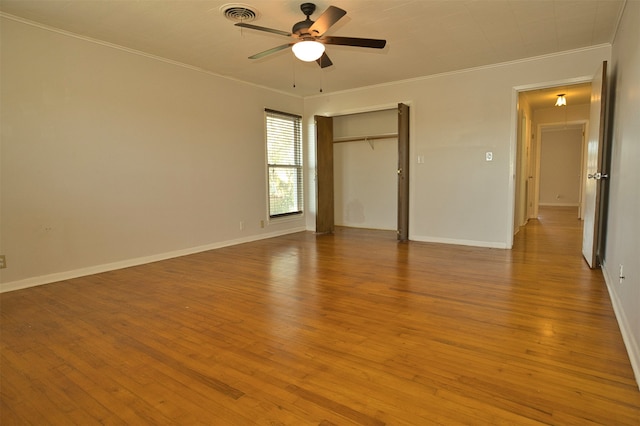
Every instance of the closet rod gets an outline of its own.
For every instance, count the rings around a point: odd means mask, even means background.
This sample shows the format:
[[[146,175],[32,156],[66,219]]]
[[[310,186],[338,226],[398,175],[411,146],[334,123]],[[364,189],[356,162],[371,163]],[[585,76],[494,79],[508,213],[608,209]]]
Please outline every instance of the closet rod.
[[[365,136],[353,137],[338,138],[333,140],[333,143],[337,143],[357,141],[366,141],[384,139],[397,138],[397,133],[388,133],[390,134],[385,134]]]

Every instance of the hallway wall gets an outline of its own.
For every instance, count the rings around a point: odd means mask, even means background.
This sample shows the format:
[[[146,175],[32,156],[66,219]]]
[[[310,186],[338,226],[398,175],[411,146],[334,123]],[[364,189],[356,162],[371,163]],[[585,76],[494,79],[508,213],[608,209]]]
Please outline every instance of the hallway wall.
[[[580,201],[580,191],[582,172],[583,131],[581,127],[569,129],[547,129],[542,131],[540,153],[540,182],[539,205],[544,206],[578,206]]]

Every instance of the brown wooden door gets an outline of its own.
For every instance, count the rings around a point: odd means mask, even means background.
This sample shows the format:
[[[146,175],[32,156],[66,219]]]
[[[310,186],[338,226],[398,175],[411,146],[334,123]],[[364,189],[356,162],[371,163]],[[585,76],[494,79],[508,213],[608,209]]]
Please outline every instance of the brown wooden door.
[[[317,200],[316,233],[332,233],[334,230],[334,183],[333,160],[333,117],[315,116],[316,132],[316,148],[317,170],[316,176],[317,186]]]
[[[400,241],[407,241],[409,237],[409,147],[409,107],[401,102],[398,106],[398,187],[397,238]]]
[[[597,268],[602,259],[602,255],[599,251],[600,243],[603,237],[605,224],[601,220],[603,210],[605,206],[602,202],[603,198],[603,180],[608,177],[607,171],[603,170],[604,160],[604,153],[607,149],[605,145],[607,141],[605,129],[607,88],[607,63],[605,60],[596,73],[592,82],[592,87],[589,132],[589,140],[587,146],[587,160],[585,190],[584,189],[585,203],[582,253],[590,268]]]

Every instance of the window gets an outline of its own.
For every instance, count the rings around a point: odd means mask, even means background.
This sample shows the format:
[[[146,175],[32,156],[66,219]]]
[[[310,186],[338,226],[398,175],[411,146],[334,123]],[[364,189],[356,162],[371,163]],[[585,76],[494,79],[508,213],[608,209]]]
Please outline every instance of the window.
[[[302,117],[266,109],[266,132],[267,154],[269,198],[269,218],[291,215],[301,214],[303,210],[303,184],[301,128],[301,118]]]

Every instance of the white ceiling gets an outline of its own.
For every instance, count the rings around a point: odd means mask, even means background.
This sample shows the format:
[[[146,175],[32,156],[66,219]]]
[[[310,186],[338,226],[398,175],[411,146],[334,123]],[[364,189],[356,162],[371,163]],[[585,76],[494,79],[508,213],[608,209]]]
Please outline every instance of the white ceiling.
[[[287,42],[287,37],[236,27],[223,15],[224,5],[233,4],[228,0],[0,0],[0,10],[4,14],[182,63],[221,75],[303,96],[318,94],[321,87],[325,93],[413,78],[609,43],[613,41],[625,0],[318,0],[314,19],[331,4],[344,9],[348,14],[328,31],[327,35],[387,39],[387,46],[381,50],[329,45],[326,50],[335,65],[322,70],[314,63],[304,63],[294,59],[289,49],[258,60],[249,60],[248,56]],[[287,31],[304,16],[298,7],[302,1],[270,0],[243,0],[244,4],[258,10],[258,17],[252,24]]]

